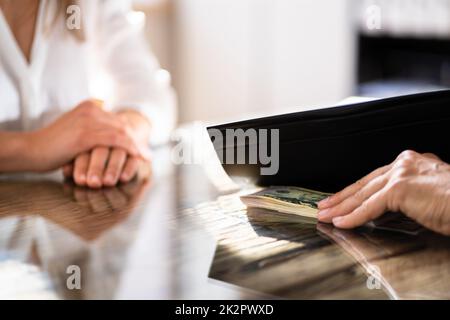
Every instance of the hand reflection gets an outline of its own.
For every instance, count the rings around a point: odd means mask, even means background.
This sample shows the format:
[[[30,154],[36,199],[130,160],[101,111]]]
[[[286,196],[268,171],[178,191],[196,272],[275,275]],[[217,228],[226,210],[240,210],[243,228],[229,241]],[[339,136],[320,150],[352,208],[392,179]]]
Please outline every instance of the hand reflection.
[[[79,205],[93,214],[98,213],[103,213],[113,211],[121,212],[122,211],[130,211],[135,207],[145,188],[149,184],[148,180],[135,180],[129,183],[110,188],[100,189],[102,190],[89,189],[84,187],[80,187],[71,182],[67,181],[63,184],[64,194],[74,200]]]
[[[50,281],[49,288],[55,288],[59,296],[72,299],[91,298],[113,298],[121,279],[121,274],[125,270],[127,261],[124,257],[135,239],[139,221],[143,212],[140,207],[143,194],[149,185],[149,181],[135,179],[129,183],[112,188],[95,190],[79,187],[70,182],[63,183],[55,180],[37,181],[21,179],[0,181],[0,255],[12,260],[18,265],[32,266],[48,275],[43,282]],[[83,276],[82,290],[68,290],[66,286],[67,267],[71,265],[76,265],[81,268]],[[22,286],[28,292],[35,293],[33,285],[29,281]],[[17,292],[12,288],[11,297]]]
[[[367,263],[372,260],[385,256],[394,254],[399,248],[395,249],[396,242],[399,247],[404,247],[404,242],[389,241],[390,238],[376,235],[372,235],[368,233],[362,234],[355,231],[340,229],[328,224],[322,223],[317,223],[317,230],[338,245],[353,257],[358,263]]]
[[[448,249],[450,242],[447,238],[433,233],[427,233],[414,236],[403,234],[384,232],[370,232],[366,230],[343,230],[327,224],[317,223],[317,230],[327,238],[332,240],[343,249],[360,264],[369,274],[377,269],[379,279],[384,287],[394,298],[409,299],[436,299],[450,298],[450,284],[447,280],[450,276],[450,253]]]
[[[124,220],[132,213],[133,213],[149,183],[149,180],[140,180],[136,179],[129,183],[110,188],[100,189],[91,189],[77,186],[71,182],[65,182],[63,185],[64,195],[70,200],[71,208],[63,211],[68,212],[66,216],[61,212],[45,217],[54,221],[81,236],[87,240],[91,240],[96,238],[105,231],[111,228],[118,223]],[[78,222],[76,224],[74,218]]]
[[[95,190],[76,186],[73,182],[41,181],[20,181],[14,180],[0,182],[0,219],[18,215],[25,217],[39,216],[58,225],[88,241],[98,238],[101,234],[129,216],[136,208],[143,193],[149,184],[147,179],[136,179],[128,183],[111,188]]]

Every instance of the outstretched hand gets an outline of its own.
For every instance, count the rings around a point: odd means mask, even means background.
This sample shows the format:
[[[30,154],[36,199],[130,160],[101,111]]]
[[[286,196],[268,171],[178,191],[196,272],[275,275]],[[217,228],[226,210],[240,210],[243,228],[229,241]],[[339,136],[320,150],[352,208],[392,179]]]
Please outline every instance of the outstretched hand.
[[[413,151],[403,151],[393,163],[378,169],[341,191],[318,203],[319,210],[318,217],[319,221],[331,223],[340,228],[353,228],[375,219],[388,211],[401,212],[428,228],[435,231],[450,236],[450,166],[432,154],[420,154]]]

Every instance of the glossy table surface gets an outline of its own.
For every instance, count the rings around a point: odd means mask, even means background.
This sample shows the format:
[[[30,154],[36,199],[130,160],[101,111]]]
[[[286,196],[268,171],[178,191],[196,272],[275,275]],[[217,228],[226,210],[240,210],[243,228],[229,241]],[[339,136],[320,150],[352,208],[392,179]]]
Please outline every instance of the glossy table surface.
[[[75,187],[70,181],[63,181],[61,174],[3,176],[0,181],[0,298],[63,299],[201,299],[270,298],[407,299],[450,298],[450,239],[428,232],[412,235],[366,229],[350,231],[337,230],[328,225],[296,224],[262,218],[258,213],[248,212],[239,200],[239,192],[219,185],[205,165],[173,165],[170,148],[160,148],[155,154],[153,178],[147,181],[137,180],[129,184],[107,189],[91,190]],[[72,265],[80,269],[80,289],[69,287]]]

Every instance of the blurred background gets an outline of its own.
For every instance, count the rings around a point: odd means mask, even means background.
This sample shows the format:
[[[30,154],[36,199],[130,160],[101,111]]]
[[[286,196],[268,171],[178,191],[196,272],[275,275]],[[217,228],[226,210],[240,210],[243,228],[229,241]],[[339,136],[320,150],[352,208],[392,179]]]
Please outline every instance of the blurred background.
[[[381,97],[450,87],[450,0],[247,0],[135,0],[134,22],[143,24],[150,45],[158,57],[163,68],[170,71],[179,102],[179,121],[183,123],[195,120],[221,122],[240,119],[251,116],[273,114],[302,110],[335,103],[349,96]]]

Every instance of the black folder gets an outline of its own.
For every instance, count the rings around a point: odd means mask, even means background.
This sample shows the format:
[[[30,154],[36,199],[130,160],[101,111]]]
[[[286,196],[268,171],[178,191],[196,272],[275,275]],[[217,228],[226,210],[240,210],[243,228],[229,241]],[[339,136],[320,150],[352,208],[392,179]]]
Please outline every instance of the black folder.
[[[446,162],[450,162],[450,89],[395,97],[366,102],[261,118],[207,127],[208,131],[218,154],[233,151],[235,155],[241,151],[248,151],[251,146],[247,140],[240,144],[235,141],[219,141],[210,132],[221,132],[225,138],[227,129],[256,129],[279,129],[279,171],[273,175],[262,175],[260,170],[264,165],[259,161],[255,164],[222,163],[225,170],[230,176],[241,176],[253,179],[258,185],[293,185],[330,192],[335,192],[355,181],[377,168],[390,163],[404,150],[413,150],[421,153],[430,152],[437,155]]]

